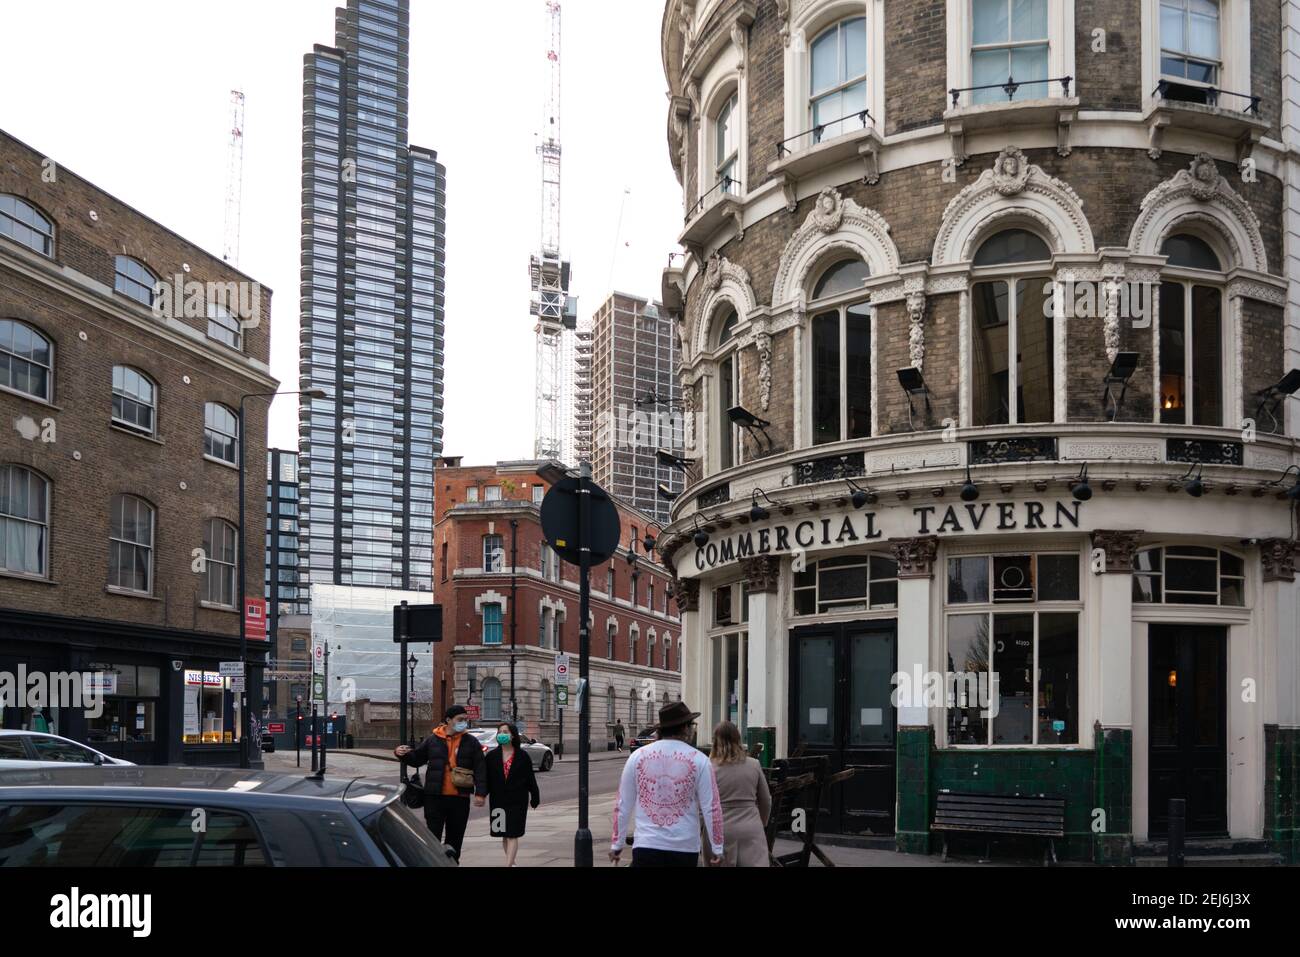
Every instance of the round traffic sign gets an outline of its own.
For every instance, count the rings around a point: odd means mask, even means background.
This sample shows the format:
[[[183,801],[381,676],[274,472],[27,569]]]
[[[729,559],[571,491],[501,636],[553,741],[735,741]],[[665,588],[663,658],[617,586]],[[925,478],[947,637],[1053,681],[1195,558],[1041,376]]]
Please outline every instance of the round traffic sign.
[[[552,486],[543,499],[540,510],[543,532],[547,542],[563,560],[575,565],[580,564],[581,556],[578,545],[579,504],[581,497],[579,479],[564,478]],[[617,549],[622,534],[618,512],[608,494],[592,480],[586,480],[586,488],[590,501],[590,527],[585,531],[589,557],[589,566],[596,566],[606,561]]]

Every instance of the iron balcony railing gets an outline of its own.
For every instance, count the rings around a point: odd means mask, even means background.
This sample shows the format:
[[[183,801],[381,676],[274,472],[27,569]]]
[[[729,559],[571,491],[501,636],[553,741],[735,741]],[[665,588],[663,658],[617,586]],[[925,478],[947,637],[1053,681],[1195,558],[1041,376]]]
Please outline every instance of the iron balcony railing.
[[[874,125],[874,119],[866,109],[857,112],[847,114],[838,119],[819,124],[779,141],[776,145],[777,159],[781,159],[793,151],[786,145],[812,132],[813,136],[813,145],[820,143],[822,135],[827,128],[851,119],[856,118],[860,121],[863,129],[868,127],[868,121]]]
[[[1072,75],[1062,77],[1028,81],[1016,81],[1012,76],[1004,83],[989,84],[962,88],[953,88],[949,90],[953,109],[958,106],[960,97],[963,93],[994,89],[1001,89],[1007,96],[1008,101],[1013,101],[1017,92],[1022,86],[1034,86],[1058,83],[1062,84],[1063,94],[1067,98],[1070,94],[1070,86],[1073,81]]]
[[[686,214],[684,221],[688,222],[709,203],[710,195],[721,190],[721,194],[734,195],[732,186],[741,187],[741,182],[727,175],[702,195]]]
[[[1153,94],[1164,100],[1199,103],[1213,107],[1219,107],[1219,98],[1225,96],[1248,101],[1244,111],[1255,117],[1259,117],[1261,97],[1257,95],[1236,93],[1211,86],[1205,87],[1163,79],[1158,82]]]

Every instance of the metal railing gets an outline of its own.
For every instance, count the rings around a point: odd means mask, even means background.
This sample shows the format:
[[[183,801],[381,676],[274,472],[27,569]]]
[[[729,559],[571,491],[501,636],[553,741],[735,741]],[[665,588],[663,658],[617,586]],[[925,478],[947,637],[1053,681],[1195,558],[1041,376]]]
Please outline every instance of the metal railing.
[[[1070,95],[1070,85],[1073,81],[1072,76],[1029,81],[1017,81],[1011,76],[1006,82],[961,88],[952,88],[948,91],[952,99],[952,107],[957,108],[960,96],[963,93],[992,89],[1001,89],[1006,93],[1008,101],[1012,101],[1020,87],[1043,85],[1054,83],[1062,83],[1063,95],[1067,97]]]
[[[815,126],[795,134],[775,144],[778,161],[793,151],[788,148],[787,144],[810,133],[814,135],[813,146],[820,142],[822,134],[827,128],[856,117],[860,120],[863,129],[867,129],[869,119],[873,125],[875,120],[868,111],[864,109]]]
[[[1201,100],[1178,96],[1172,97],[1167,95],[1172,87],[1180,91],[1187,91],[1193,95],[1204,94],[1204,106],[1219,107],[1219,98],[1224,95],[1249,101],[1244,111],[1258,118],[1261,99],[1259,95],[1237,93],[1210,86],[1206,87],[1161,79],[1152,94],[1166,100],[1199,103]]]
[[[736,195],[732,193],[731,186],[741,187],[740,181],[727,175],[702,195],[686,214],[685,219],[688,222],[708,204],[709,197],[714,193],[721,190],[721,194]]]

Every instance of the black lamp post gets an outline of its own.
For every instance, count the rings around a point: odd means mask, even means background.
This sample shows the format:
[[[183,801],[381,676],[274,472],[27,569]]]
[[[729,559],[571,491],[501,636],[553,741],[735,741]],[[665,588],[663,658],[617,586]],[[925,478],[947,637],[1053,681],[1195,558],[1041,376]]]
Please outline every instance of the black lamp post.
[[[518,719],[515,682],[516,660],[516,637],[517,605],[516,542],[518,521],[512,518],[510,521],[511,535],[510,636],[511,647],[510,668],[510,714],[512,723],[517,723]]]
[[[246,557],[247,553],[245,534],[245,452],[247,441],[245,422],[245,402],[252,398],[272,398],[279,395],[303,395],[313,398],[327,398],[326,393],[318,388],[298,391],[246,394],[241,396],[239,404],[237,444],[238,448],[238,519],[237,557],[238,577],[238,610],[241,666],[243,671],[240,716],[240,768],[246,769],[251,767],[250,746],[249,737],[250,733],[248,699],[248,677],[246,622]]]

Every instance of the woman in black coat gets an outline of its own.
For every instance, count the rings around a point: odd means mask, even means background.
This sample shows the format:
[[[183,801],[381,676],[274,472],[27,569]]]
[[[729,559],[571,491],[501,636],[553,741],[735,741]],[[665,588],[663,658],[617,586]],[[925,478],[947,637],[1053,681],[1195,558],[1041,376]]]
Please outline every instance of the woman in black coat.
[[[530,756],[522,749],[518,730],[509,722],[502,722],[497,729],[498,746],[488,752],[486,759],[487,788],[490,807],[490,833],[494,836],[502,837],[508,867],[514,866],[520,839],[525,833],[527,811],[530,805],[535,809],[540,804],[540,794]]]

